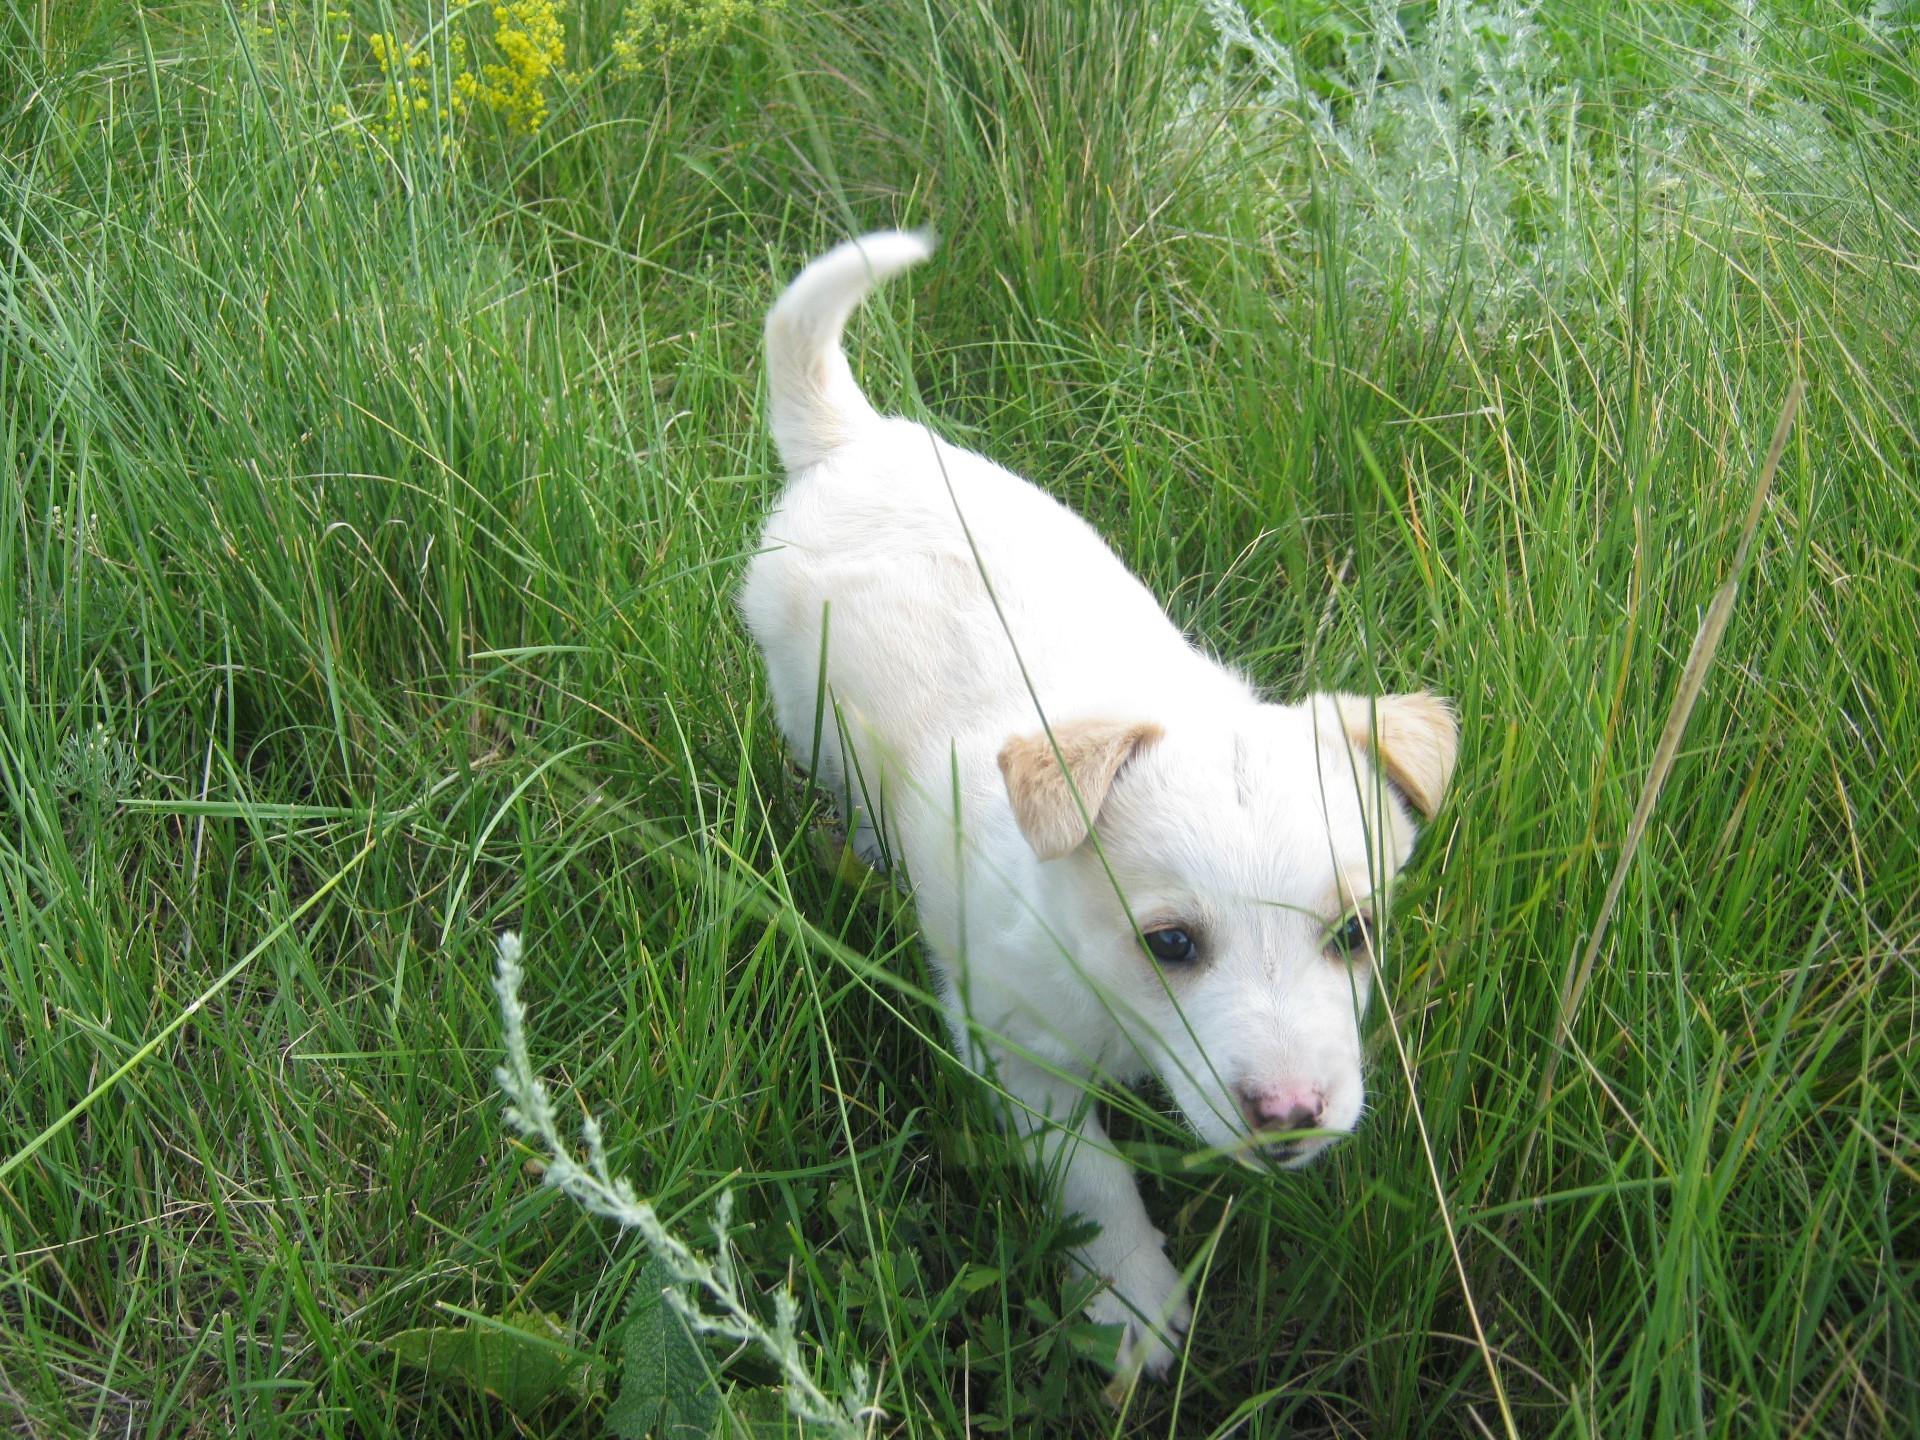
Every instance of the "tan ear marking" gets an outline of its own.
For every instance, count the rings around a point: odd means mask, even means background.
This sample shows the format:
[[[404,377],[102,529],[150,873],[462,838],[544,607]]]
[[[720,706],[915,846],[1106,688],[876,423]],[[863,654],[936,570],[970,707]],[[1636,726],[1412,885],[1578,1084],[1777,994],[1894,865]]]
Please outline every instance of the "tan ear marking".
[[[1423,818],[1430,819],[1440,807],[1458,755],[1459,729],[1450,704],[1442,698],[1422,692],[1383,695],[1373,698],[1342,694],[1333,697],[1350,742],[1373,755],[1381,768]]]
[[[1068,854],[1087,838],[1090,820],[1096,817],[1121,767],[1142,749],[1162,738],[1163,730],[1152,722],[1076,719],[1054,725],[1051,740],[1045,730],[1008,739],[997,759],[1017,823],[1035,854],[1044,861]]]

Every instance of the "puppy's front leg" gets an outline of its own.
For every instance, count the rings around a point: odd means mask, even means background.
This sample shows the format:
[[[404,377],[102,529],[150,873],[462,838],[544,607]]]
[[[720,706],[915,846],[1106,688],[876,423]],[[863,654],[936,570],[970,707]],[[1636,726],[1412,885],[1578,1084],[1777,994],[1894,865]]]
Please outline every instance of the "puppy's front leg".
[[[1141,1368],[1155,1377],[1165,1374],[1192,1316],[1183,1280],[1164,1252],[1164,1238],[1147,1217],[1130,1165],[1117,1154],[1083,1085],[1016,1058],[997,1056],[993,1072],[1011,1097],[1007,1107],[1011,1128],[1028,1143],[1030,1159],[1068,1213],[1079,1213],[1100,1226],[1098,1235],[1073,1252],[1074,1263],[1109,1283],[1087,1307],[1095,1322],[1125,1326],[1116,1368],[1122,1376]]]

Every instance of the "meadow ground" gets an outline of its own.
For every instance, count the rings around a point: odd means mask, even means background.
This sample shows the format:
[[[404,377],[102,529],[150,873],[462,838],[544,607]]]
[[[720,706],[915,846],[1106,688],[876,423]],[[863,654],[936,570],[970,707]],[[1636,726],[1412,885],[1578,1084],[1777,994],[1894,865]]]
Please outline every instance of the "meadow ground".
[[[696,1242],[721,1191],[734,1195],[733,1256],[757,1301],[790,1284],[810,1363],[831,1389],[864,1364],[884,1435],[1901,1436],[1920,1412],[1920,1214],[1915,971],[1920,952],[1920,272],[1920,13],[1887,0],[1438,5],[644,0],[639,5],[6,1],[0,33],[0,1419],[24,1436],[603,1434],[646,1247],[559,1196],[500,1118],[493,937],[524,934],[535,1064],[602,1118],[613,1164]],[[1091,517],[1190,630],[1281,699],[1314,687],[1429,686],[1457,698],[1465,739],[1453,792],[1404,879],[1370,1025],[1373,1107],[1359,1134],[1312,1171],[1267,1179],[1202,1162],[1153,1094],[1110,1102],[1155,1214],[1201,1285],[1200,1320],[1176,1378],[1111,1409],[1061,1261],[1066,1238],[997,1138],[937,1028],[910,914],[813,860],[819,808],[783,757],[730,595],[777,477],[759,415],[758,325],[780,275],[846,232],[931,223],[946,244],[858,323],[857,350],[875,396],[1018,468]],[[483,1334],[506,1315],[594,1362],[505,1400],[411,1360],[406,1331]],[[717,1348],[711,1363],[766,1432],[767,1362]],[[1799,379],[1806,396],[1757,509],[1767,445]],[[1698,680],[1697,700],[1665,765],[1661,734]]]

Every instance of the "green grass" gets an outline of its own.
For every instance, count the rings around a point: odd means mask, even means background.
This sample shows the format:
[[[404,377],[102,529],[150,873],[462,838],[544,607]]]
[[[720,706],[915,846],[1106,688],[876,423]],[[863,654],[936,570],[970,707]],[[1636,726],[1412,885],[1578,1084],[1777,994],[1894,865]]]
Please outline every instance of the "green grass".
[[[867,1365],[892,1435],[1486,1435],[1536,1436],[1911,1434],[1920,1378],[1920,682],[1920,36],[1866,3],[1784,0],[1759,8],[1552,1],[1497,94],[1460,57],[1520,53],[1409,5],[1387,98],[1427,78],[1448,109],[1429,123],[1375,104],[1329,35],[1381,17],[1333,3],[1273,8],[1318,103],[1285,100],[1253,53],[1221,54],[1204,7],[792,1],[637,77],[613,73],[611,6],[566,12],[573,68],[537,138],[485,115],[382,139],[335,108],[379,115],[379,69],[320,9],[8,0],[0,31],[0,1417],[27,1436],[602,1434],[606,1398],[563,1395],[526,1413],[395,1360],[383,1337],[531,1306],[609,1359],[646,1252],[552,1193],[498,1119],[492,937],[526,935],[536,1061],[601,1116],[615,1162],[685,1235],[732,1189],[739,1264],[761,1291],[791,1283],[829,1381]],[[1177,1379],[1109,1410],[1074,1329],[1065,1219],[1047,1214],[944,1048],[911,921],[813,861],[815,804],[783,756],[730,594],[778,477],[759,416],[757,334],[778,277],[851,228],[932,223],[944,248],[857,324],[855,348],[872,391],[1023,471],[1094,519],[1185,625],[1281,699],[1315,686],[1427,686],[1457,697],[1465,739],[1453,792],[1402,887],[1372,1033],[1372,1115],[1316,1170],[1269,1180],[1181,1161],[1192,1145],[1151,1096],[1113,1102],[1175,1256],[1205,1270],[1196,1337]],[[1592,932],[1706,607],[1730,571],[1768,438],[1795,378],[1808,384],[1727,629],[1565,1035],[1561,999]],[[353,0],[347,30],[421,33],[419,12]],[[750,1357],[722,1372],[743,1388],[771,1379]]]

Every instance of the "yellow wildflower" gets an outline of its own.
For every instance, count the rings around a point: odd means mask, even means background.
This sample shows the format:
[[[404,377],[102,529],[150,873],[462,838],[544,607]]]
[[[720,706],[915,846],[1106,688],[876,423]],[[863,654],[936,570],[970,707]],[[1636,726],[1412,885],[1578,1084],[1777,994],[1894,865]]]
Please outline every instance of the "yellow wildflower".
[[[618,69],[629,74],[645,70],[657,61],[709,45],[742,20],[780,9],[784,0],[630,0],[623,13],[621,28],[611,41]]]
[[[394,142],[431,116],[440,123],[439,143],[451,149],[455,142],[451,127],[481,105],[498,112],[512,129],[536,133],[547,116],[549,87],[564,75],[565,29],[554,0],[501,0],[492,7],[495,30],[491,40],[500,62],[482,64],[477,73],[469,63],[466,36],[442,31],[409,45],[393,32],[371,32],[365,36],[368,48],[385,81],[385,121],[361,120],[369,132]]]
[[[553,0],[509,0],[492,8],[496,27],[494,42],[505,63],[483,65],[481,94],[488,105],[502,113],[512,127],[530,133],[537,132],[547,113],[546,86],[560,71],[564,61],[565,30]]]

